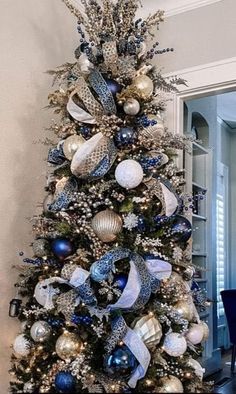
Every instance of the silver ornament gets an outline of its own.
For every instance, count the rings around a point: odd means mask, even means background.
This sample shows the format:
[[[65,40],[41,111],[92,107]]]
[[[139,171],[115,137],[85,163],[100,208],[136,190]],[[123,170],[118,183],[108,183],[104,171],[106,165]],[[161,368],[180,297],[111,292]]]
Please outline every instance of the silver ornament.
[[[136,161],[131,159],[127,159],[120,162],[117,166],[115,172],[115,177],[118,184],[124,188],[128,189],[132,189],[135,188],[142,182],[144,174],[141,165]]]
[[[36,321],[32,326],[30,332],[32,339],[36,342],[41,342],[46,341],[49,337],[51,333],[51,328],[49,324],[47,322],[43,321]]]
[[[187,348],[187,343],[185,338],[178,333],[171,333],[167,334],[164,340],[163,349],[164,347],[165,352],[171,356],[176,357],[178,357],[184,354]]]
[[[133,329],[133,330],[142,340],[148,347],[151,347],[156,345],[160,342],[162,335],[162,329],[161,325],[157,319],[150,315],[146,315],[137,321]]]
[[[203,375],[205,371],[204,367],[203,369],[202,367],[198,361],[192,358],[187,362],[187,365],[193,368],[196,375],[196,376],[200,378],[201,381],[203,379]]]
[[[189,321],[191,321],[193,318],[194,314],[194,310],[192,300],[190,303],[190,300],[181,300],[174,304],[175,311],[176,310],[181,314],[183,318]]]
[[[13,349],[15,353],[16,357],[24,357],[28,356],[31,350],[31,345],[30,341],[25,338],[24,334],[21,334],[16,337],[14,342],[13,345]]]
[[[34,241],[32,246],[34,254],[37,257],[42,257],[47,256],[47,255],[49,251],[49,242],[45,239],[39,238],[41,239],[37,239]]]
[[[133,79],[132,85],[138,89],[138,93],[140,92],[142,97],[143,96],[146,97],[150,97],[153,92],[154,88],[154,85],[152,81],[148,76],[144,75],[141,75]]]
[[[63,144],[63,151],[65,156],[68,160],[72,160],[73,157],[77,150],[83,145],[86,140],[81,136],[77,135],[73,135],[66,138],[66,139]]]
[[[148,115],[148,119],[152,121],[152,120],[156,122],[156,124],[154,125],[150,125],[146,127],[141,128],[138,135],[157,140],[163,136],[165,129],[163,121],[160,115]]]
[[[202,321],[198,324],[201,324],[203,328],[203,337],[202,341],[206,341],[208,339],[209,335],[209,328],[207,324],[205,323],[207,322]]]
[[[122,229],[122,220],[120,216],[111,210],[110,209],[106,209],[106,210],[100,212],[96,214],[92,220],[91,225],[98,238],[104,242],[111,242],[115,240],[117,235]]]
[[[168,375],[168,376],[160,378],[158,381],[158,386],[155,391],[155,392],[160,393],[183,393],[184,391],[183,385],[182,384],[180,380],[176,377],[172,375]]]
[[[123,106],[124,112],[128,115],[137,115],[140,110],[140,105],[138,101],[136,99],[132,98],[128,98],[126,102],[125,102]]]

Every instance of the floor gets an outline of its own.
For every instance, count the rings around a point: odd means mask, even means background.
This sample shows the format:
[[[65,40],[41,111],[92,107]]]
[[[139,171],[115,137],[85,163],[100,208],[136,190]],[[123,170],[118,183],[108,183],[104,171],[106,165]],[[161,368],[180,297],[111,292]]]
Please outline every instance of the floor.
[[[215,384],[214,393],[221,394],[235,394],[236,392],[236,365],[235,368],[235,372],[233,375],[231,372],[231,362],[230,364],[231,356],[231,352],[226,352],[222,357],[222,370],[219,372],[209,377],[209,380],[214,380]]]

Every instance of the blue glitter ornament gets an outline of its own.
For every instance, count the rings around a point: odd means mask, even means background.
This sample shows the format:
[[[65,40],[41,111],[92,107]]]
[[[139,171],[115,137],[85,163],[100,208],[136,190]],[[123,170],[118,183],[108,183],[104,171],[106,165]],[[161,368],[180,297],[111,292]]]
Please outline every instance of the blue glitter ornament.
[[[76,381],[74,377],[72,376],[70,372],[60,371],[62,372],[57,373],[55,377],[55,385],[56,391],[57,389],[59,393],[72,393],[75,388]]]
[[[133,128],[129,127],[123,127],[115,134],[114,141],[116,146],[119,147],[126,147],[131,145],[135,142],[137,137],[135,132]]]
[[[125,287],[127,283],[128,279],[128,275],[126,274],[118,274],[114,275],[114,278],[113,283],[118,289],[123,290],[124,290]]]
[[[125,377],[129,377],[132,373],[137,367],[138,366],[138,362],[134,355],[133,354],[128,348],[125,344],[122,346],[118,347],[109,355],[105,357],[104,363],[104,367],[106,371],[110,376],[114,376],[118,377],[120,376]]]
[[[90,316],[84,315],[86,316],[79,316],[75,314],[73,314],[71,320],[71,322],[77,325],[82,324],[82,325],[86,325],[88,326],[92,324],[93,320]]]
[[[122,87],[119,83],[112,79],[104,78],[109,89],[113,96],[116,96],[116,94],[121,92],[122,88]]]
[[[47,320],[48,324],[52,327],[54,328],[58,328],[63,326],[65,322],[63,319],[59,318],[57,318],[49,317]]]
[[[173,241],[180,242],[187,242],[191,236],[192,232],[192,227],[190,222],[189,221],[189,220],[182,216],[178,215],[176,215],[171,225],[171,230],[170,228],[171,235],[171,239],[172,237]]]
[[[51,247],[51,249],[54,254],[60,259],[64,259],[73,253],[73,248],[72,244],[69,240],[65,239],[56,239],[52,242]]]

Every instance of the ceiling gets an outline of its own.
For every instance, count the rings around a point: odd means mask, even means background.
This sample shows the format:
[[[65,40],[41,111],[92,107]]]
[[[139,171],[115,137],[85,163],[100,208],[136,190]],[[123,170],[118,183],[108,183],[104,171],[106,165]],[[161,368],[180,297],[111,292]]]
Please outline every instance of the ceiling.
[[[217,112],[219,117],[232,129],[236,130],[236,92],[232,92],[223,94],[217,96]]]

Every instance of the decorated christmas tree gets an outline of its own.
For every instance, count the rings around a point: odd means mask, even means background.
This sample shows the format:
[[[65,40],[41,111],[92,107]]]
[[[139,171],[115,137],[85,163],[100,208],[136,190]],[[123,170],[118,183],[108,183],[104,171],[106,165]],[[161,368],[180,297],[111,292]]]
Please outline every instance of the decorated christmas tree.
[[[165,109],[165,92],[176,92],[178,85],[186,82],[178,78],[164,79],[158,67],[158,56],[174,49],[159,49],[159,43],[154,40],[164,13],[160,11],[144,19],[134,17],[139,5],[139,0],[81,0],[81,7],[76,7],[68,0],[62,0],[77,19],[80,45],[75,51],[75,63],[66,63],[51,73],[57,86],[55,91],[49,95],[49,106],[57,115],[50,128],[57,135],[58,145],[50,147],[48,157],[49,168],[42,214],[33,221],[32,259],[22,256],[22,263],[19,267],[19,281],[15,284],[19,295],[11,301],[9,315],[21,319],[21,331],[14,341],[11,374],[11,393],[119,393],[138,392],[153,393],[210,392],[211,386],[203,382],[203,369],[196,359],[200,357],[203,349],[201,343],[208,338],[208,327],[198,316],[207,305],[207,298],[194,281],[194,267],[191,260],[191,210],[198,199],[202,199],[203,195],[188,196],[184,192],[183,170],[176,168],[175,159],[179,151],[187,148],[189,141],[165,127],[163,116]]]

